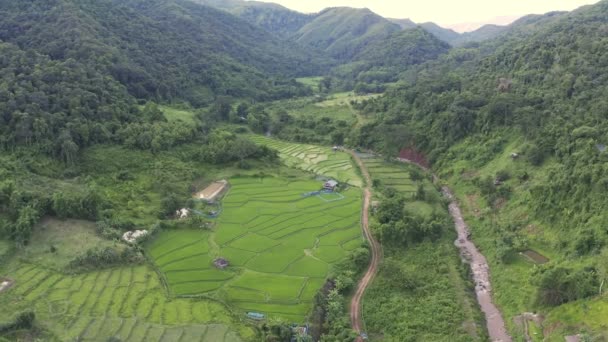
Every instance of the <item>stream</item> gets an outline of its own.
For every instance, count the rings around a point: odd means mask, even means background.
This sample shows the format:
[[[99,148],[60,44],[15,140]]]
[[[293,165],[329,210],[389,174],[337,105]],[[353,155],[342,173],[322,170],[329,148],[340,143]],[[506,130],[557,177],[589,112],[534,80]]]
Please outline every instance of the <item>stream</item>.
[[[477,299],[481,309],[485,315],[487,328],[491,341],[500,342],[509,342],[513,340],[506,330],[504,321],[501,313],[492,301],[491,284],[489,274],[489,267],[486,259],[479,251],[473,242],[469,239],[470,235],[469,229],[463,219],[461,211],[455,198],[448,187],[442,187],[443,195],[450,200],[449,211],[453,219],[458,236],[454,244],[460,249],[461,255],[466,262],[470,264],[474,282]]]

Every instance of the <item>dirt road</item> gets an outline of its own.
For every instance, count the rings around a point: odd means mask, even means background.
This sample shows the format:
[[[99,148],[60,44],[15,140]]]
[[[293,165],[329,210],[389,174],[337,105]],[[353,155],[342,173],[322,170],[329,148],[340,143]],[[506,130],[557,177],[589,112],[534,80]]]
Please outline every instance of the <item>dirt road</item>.
[[[371,201],[371,178],[367,169],[361,160],[355,152],[349,150],[349,152],[358,165],[367,184],[364,190],[364,198],[362,214],[362,224],[364,235],[370,245],[372,256],[369,267],[365,274],[358,284],[357,289],[351,301],[350,308],[350,315],[352,328],[359,334],[362,332],[361,303],[364,293],[376,274],[382,255],[381,245],[374,238],[369,227],[369,209]],[[363,337],[359,336],[357,342],[363,341]]]

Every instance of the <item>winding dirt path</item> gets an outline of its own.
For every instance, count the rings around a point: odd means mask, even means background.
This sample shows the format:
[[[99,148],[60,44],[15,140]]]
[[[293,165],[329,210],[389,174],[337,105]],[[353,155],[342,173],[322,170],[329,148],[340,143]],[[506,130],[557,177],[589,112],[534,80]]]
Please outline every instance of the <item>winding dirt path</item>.
[[[372,281],[376,274],[382,255],[381,245],[374,238],[369,227],[369,209],[372,195],[371,190],[372,181],[368,171],[364,164],[359,157],[354,151],[348,151],[354,159],[359,167],[365,180],[366,184],[364,191],[364,198],[362,214],[362,224],[364,235],[370,245],[372,256],[370,264],[365,274],[358,284],[357,289],[351,301],[350,308],[350,314],[352,329],[361,335],[362,326],[361,309],[361,302],[364,294],[367,288]],[[363,337],[359,336],[357,342],[363,341]]]

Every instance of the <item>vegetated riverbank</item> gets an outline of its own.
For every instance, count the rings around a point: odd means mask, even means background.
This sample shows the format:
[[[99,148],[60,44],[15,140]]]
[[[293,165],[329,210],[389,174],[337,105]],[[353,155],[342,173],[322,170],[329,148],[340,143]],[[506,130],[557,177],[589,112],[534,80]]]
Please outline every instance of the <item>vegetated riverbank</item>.
[[[470,239],[470,232],[464,220],[458,203],[448,187],[445,186],[441,188],[444,196],[450,200],[449,211],[454,222],[456,231],[458,235],[455,245],[460,249],[463,260],[470,265],[475,286],[475,291],[479,305],[485,316],[488,333],[492,341],[512,341],[511,337],[506,330],[505,322],[501,313],[492,300],[492,289],[490,277],[490,270],[486,259],[481,253]],[[412,163],[426,170],[428,170],[425,166],[411,161],[407,159],[399,158],[400,162]],[[437,182],[438,178],[433,174],[434,181]]]

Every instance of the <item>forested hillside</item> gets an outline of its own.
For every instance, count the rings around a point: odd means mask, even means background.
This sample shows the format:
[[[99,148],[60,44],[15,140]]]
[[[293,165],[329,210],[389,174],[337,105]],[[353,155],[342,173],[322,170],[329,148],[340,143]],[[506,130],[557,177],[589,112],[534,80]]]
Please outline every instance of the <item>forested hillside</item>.
[[[132,0],[122,1],[52,0],[54,1],[6,2],[0,4],[0,39],[14,44],[23,50],[45,55],[56,61],[74,60],[113,78],[125,86],[133,96],[140,98],[156,98],[165,100],[182,99],[197,105],[208,103],[217,95],[268,99],[293,94],[296,86],[287,82],[287,77],[318,73],[319,67],[311,62],[312,57],[304,50],[276,39],[265,31],[223,12],[184,1],[161,0],[147,1]],[[272,86],[282,83],[283,87]]]
[[[505,297],[498,300],[510,314],[529,308],[531,304],[551,307],[598,295],[606,276],[606,259],[599,256],[608,244],[606,191],[608,187],[608,156],[605,151],[608,143],[608,102],[608,59],[604,53],[608,48],[608,2],[603,2],[570,13],[527,18],[500,39],[467,48],[455,49],[445,56],[420,68],[414,82],[390,93],[384,98],[370,101],[361,107],[365,111],[380,115],[377,121],[362,128],[359,143],[395,155],[401,147],[415,147],[426,152],[436,169],[464,190],[463,199],[471,201],[471,220],[479,222],[475,231],[498,266],[497,279],[521,279],[521,283],[500,286],[503,291],[525,286],[519,302]],[[556,258],[529,277],[515,266],[501,269],[500,263],[511,264],[517,254],[533,246]]]
[[[343,84],[352,84],[357,92],[363,93],[372,92],[378,92],[384,90],[380,84],[397,81],[400,74],[419,64],[436,59],[449,51],[450,46],[422,28],[418,27],[395,32],[388,37],[370,42],[352,57],[353,62],[336,67],[332,70],[332,74]]]
[[[305,14],[290,10],[280,5],[272,3],[256,1],[230,0],[195,0],[194,2],[225,10],[251,23],[259,26],[273,33],[287,37],[298,31],[303,26],[314,19],[314,15]]]
[[[391,34],[400,30],[399,26],[376,14],[367,9],[358,9],[342,7],[338,8],[328,8],[317,15],[315,19],[300,29],[295,35],[295,39],[298,43],[324,50],[332,56],[338,59],[347,61],[360,52],[369,44],[376,41],[388,38]]]

